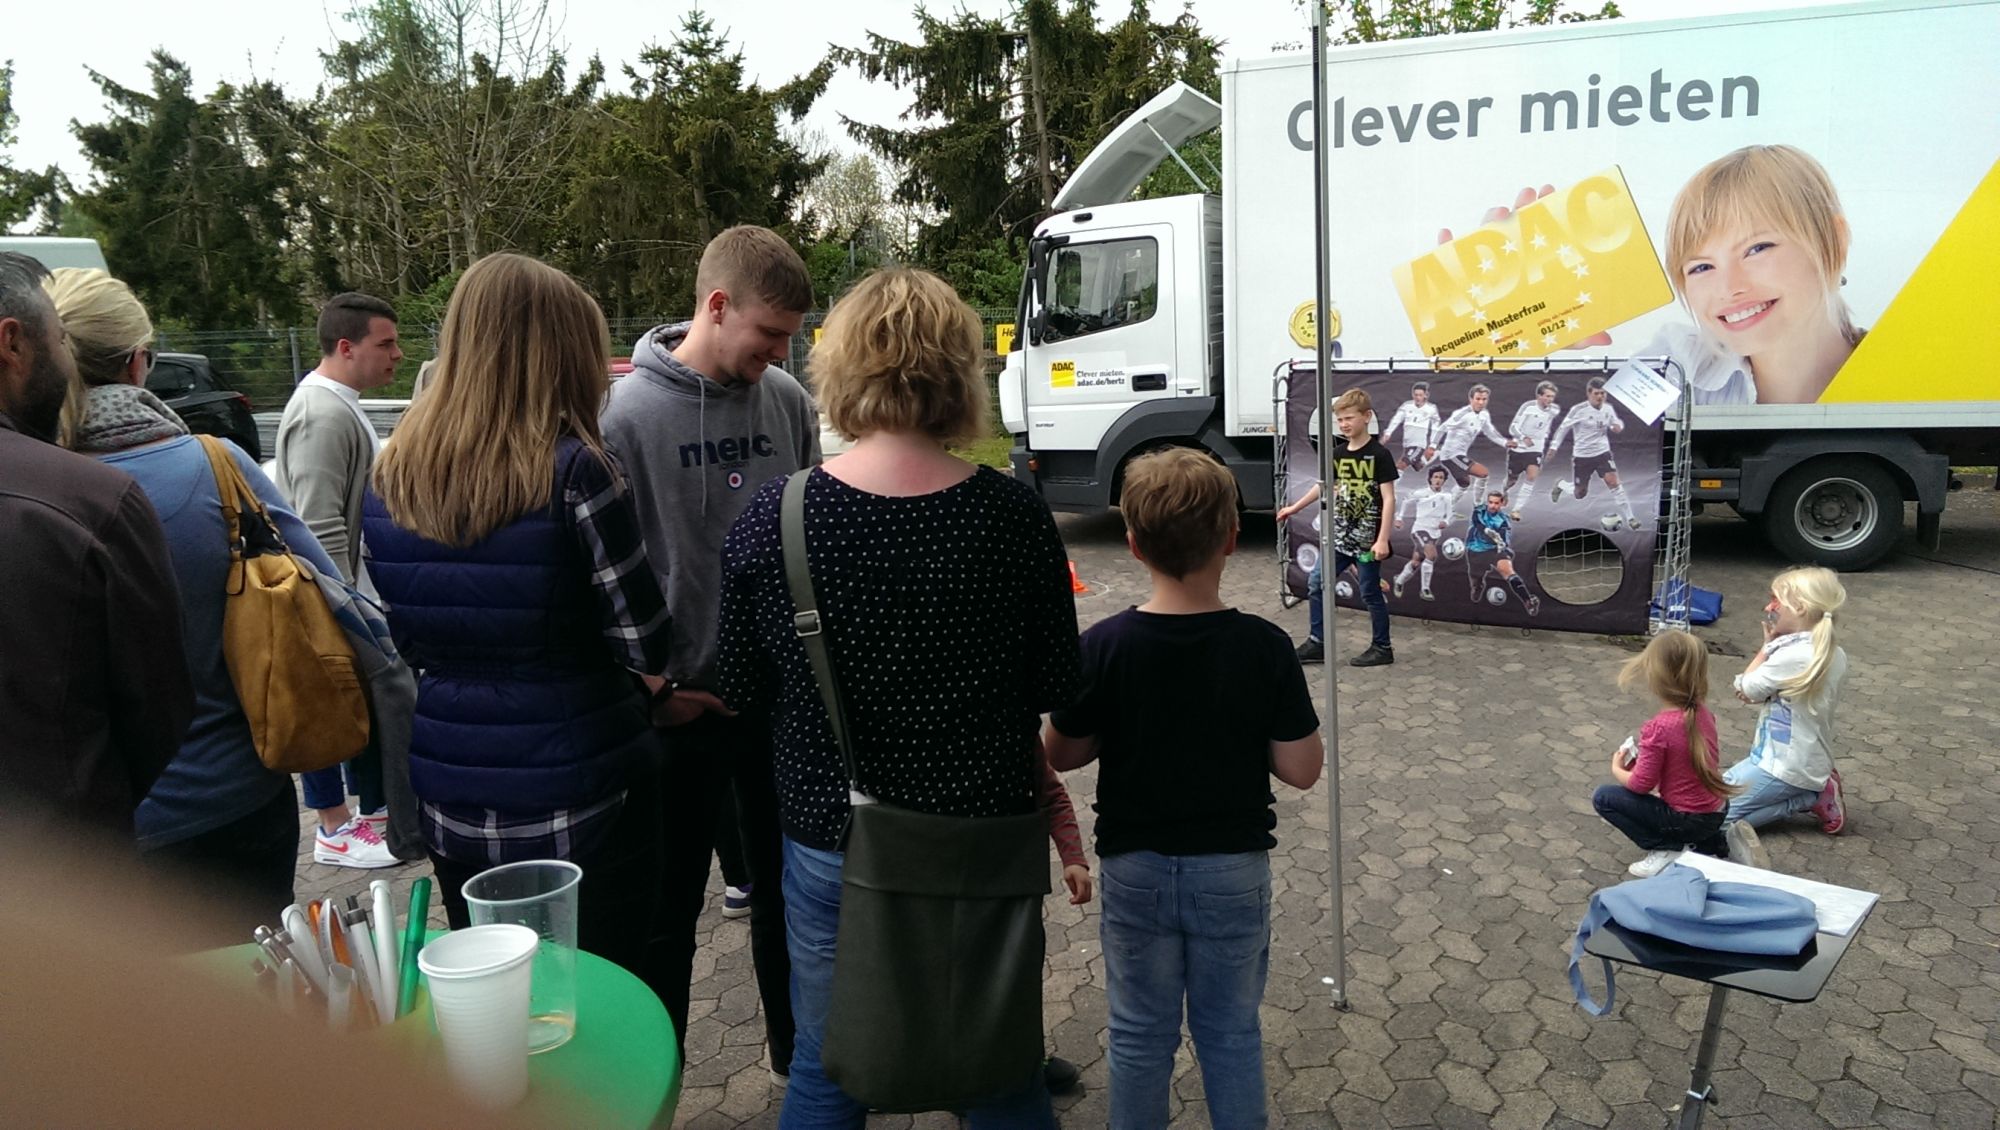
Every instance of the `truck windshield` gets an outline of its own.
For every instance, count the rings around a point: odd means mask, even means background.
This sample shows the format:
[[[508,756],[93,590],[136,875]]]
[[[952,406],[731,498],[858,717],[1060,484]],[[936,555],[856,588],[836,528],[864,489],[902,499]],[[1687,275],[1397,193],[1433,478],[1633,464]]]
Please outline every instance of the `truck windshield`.
[[[1055,249],[1048,261],[1047,307],[1043,335],[1044,341],[1061,341],[1145,321],[1155,314],[1158,298],[1158,249],[1156,239],[1144,237],[1092,243],[1073,243]]]

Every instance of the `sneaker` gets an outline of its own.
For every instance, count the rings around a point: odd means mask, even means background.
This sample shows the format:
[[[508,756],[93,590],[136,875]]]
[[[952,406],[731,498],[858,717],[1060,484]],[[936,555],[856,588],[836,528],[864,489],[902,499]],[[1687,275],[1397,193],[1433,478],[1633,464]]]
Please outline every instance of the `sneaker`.
[[[330,834],[321,828],[315,833],[314,859],[315,863],[364,869],[375,869],[397,866],[400,862],[392,853],[372,822],[356,817]]]
[[[787,1089],[789,1084],[789,1063],[784,1069],[773,1065],[769,1070],[770,1080],[773,1086],[781,1090]]]
[[[1640,860],[1635,862],[1628,867],[1628,874],[1641,878],[1651,877],[1658,874],[1675,861],[1682,853],[1678,851],[1653,851]]]
[[[1738,820],[1726,825],[1723,832],[1729,859],[1733,862],[1764,870],[1771,870],[1771,863],[1767,852],[1763,849],[1759,836],[1753,827],[1745,821]]]
[[[1393,583],[1393,595],[1397,598],[1402,598],[1404,594],[1405,582],[1398,580]]]
[[[1821,829],[1825,834],[1834,835],[1841,833],[1845,823],[1844,806],[1842,802],[1842,783],[1838,771],[1834,769],[1811,811],[1821,820]]]
[[[1348,661],[1348,665],[1354,667],[1368,667],[1394,664],[1393,649],[1371,646],[1364,652],[1355,656]]]
[[[1320,640],[1309,636],[1296,650],[1296,656],[1301,664],[1320,664],[1324,662],[1324,647]]]
[[[1541,605],[1541,601],[1539,597],[1530,595],[1524,602],[1526,611],[1529,616],[1533,617],[1538,615]]]
[[[750,900],[752,887],[747,883],[744,887],[726,886],[721,914],[724,919],[738,919],[748,916],[751,912]]]
[[[361,814],[355,818],[369,824],[380,837],[386,838],[389,819],[386,808],[378,812],[370,814]]]
[[[1058,1096],[1072,1093],[1078,1089],[1080,1078],[1080,1070],[1076,1064],[1059,1056],[1050,1056],[1044,1060],[1043,1073],[1044,1083],[1049,1094]]]
[[[1566,481],[1558,481],[1551,491],[1551,498],[1553,502],[1560,502],[1563,495],[1570,486]]]
[[[1436,598],[1431,590],[1426,588],[1420,592],[1421,599],[1425,601],[1435,601]]]
[[[1520,522],[1523,517],[1523,512],[1518,509],[1513,509],[1508,512],[1509,519],[1514,522]]]
[[[1640,529],[1642,524],[1640,519],[1635,516],[1624,519],[1628,530],[1636,531]]]

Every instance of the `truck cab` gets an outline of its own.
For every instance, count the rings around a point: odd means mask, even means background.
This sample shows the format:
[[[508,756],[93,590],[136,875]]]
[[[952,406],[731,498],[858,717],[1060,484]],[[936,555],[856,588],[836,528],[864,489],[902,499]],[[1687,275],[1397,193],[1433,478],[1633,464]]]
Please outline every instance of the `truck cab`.
[[[1083,162],[1055,200],[1058,210],[1032,235],[1019,315],[1022,331],[1000,377],[1003,421],[1015,438],[1012,460],[1016,475],[1033,484],[1053,509],[1089,511],[1116,505],[1123,469],[1132,457],[1163,445],[1201,446],[1236,472],[1245,507],[1271,506],[1270,440],[1238,441],[1225,434],[1222,380],[1223,264],[1221,199],[1214,192],[1145,200],[1127,200],[1140,182],[1181,144],[1220,123],[1220,104],[1179,83],[1123,121]]]

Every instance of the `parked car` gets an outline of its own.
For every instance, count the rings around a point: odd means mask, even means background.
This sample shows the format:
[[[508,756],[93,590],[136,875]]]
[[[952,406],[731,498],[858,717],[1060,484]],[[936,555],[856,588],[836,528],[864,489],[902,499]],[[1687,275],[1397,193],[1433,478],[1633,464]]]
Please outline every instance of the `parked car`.
[[[220,436],[235,442],[255,460],[262,460],[261,442],[249,397],[226,386],[207,357],[193,354],[160,353],[146,379],[146,387],[175,411],[194,433]]]

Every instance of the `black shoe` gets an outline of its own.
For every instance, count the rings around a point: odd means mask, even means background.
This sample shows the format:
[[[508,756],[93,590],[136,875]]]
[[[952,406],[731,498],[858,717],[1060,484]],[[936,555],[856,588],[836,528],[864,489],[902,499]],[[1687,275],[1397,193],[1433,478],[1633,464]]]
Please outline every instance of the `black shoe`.
[[[1308,637],[1304,643],[1300,644],[1296,650],[1296,655],[1301,664],[1319,664],[1324,662],[1324,648],[1322,642],[1316,638]]]
[[[1392,649],[1372,646],[1365,651],[1349,660],[1349,665],[1355,667],[1368,667],[1394,664],[1394,658]]]
[[[1059,1056],[1050,1056],[1044,1062],[1043,1075],[1046,1088],[1049,1093],[1057,1096],[1070,1094],[1078,1089],[1080,1081],[1080,1070],[1076,1064]]]

